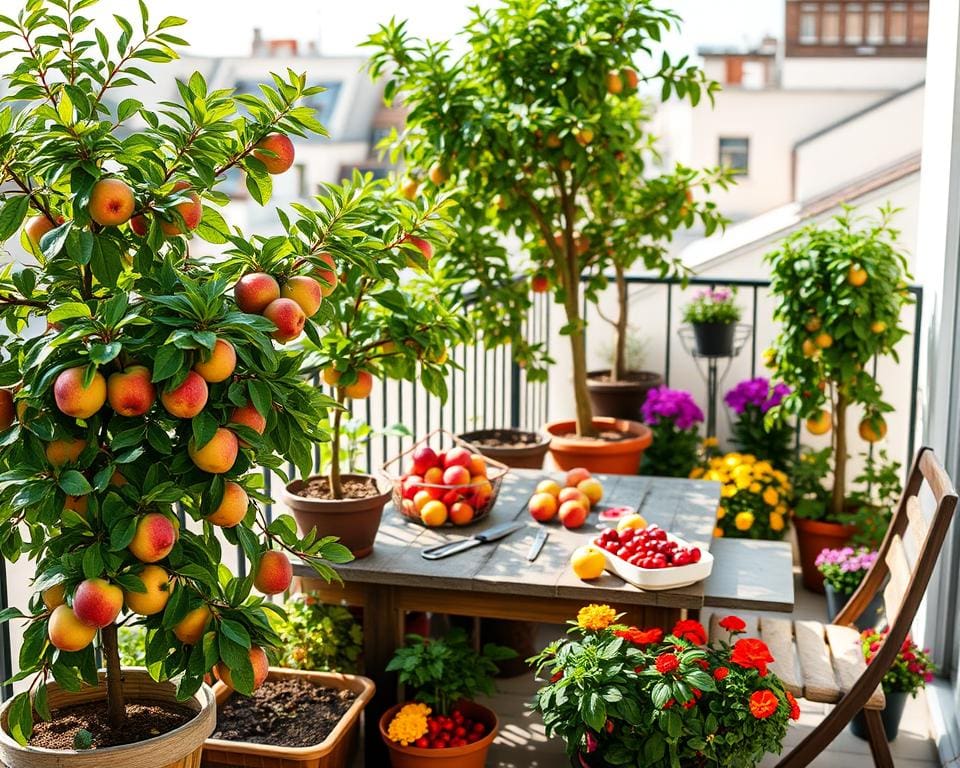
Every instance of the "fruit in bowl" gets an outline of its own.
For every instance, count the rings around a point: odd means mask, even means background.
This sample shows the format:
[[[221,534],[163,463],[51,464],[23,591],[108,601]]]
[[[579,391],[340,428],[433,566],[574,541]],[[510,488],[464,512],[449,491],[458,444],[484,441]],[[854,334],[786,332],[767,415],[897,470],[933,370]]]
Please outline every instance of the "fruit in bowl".
[[[586,521],[590,511],[603,497],[603,488],[601,483],[584,468],[574,468],[567,473],[563,487],[553,480],[545,479],[538,484],[535,492],[528,503],[528,508],[532,517],[539,522],[547,522],[556,516],[567,529],[580,528]]]
[[[695,546],[685,546],[677,540],[669,537],[665,530],[655,525],[643,527],[625,527],[621,529],[605,529],[595,541],[595,545],[634,566],[651,570],[686,566],[700,562],[702,555],[700,548]]]

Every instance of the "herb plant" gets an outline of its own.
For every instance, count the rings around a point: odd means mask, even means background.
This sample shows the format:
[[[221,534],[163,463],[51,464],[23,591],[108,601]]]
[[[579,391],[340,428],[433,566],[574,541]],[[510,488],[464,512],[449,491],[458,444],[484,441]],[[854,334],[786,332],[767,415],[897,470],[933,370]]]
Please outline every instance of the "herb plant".
[[[314,595],[301,593],[292,597],[283,604],[285,618],[279,621],[276,628],[282,643],[282,665],[290,668],[317,671],[347,673],[357,673],[363,646],[363,629],[352,613],[346,608],[338,605],[328,605],[321,602]]]

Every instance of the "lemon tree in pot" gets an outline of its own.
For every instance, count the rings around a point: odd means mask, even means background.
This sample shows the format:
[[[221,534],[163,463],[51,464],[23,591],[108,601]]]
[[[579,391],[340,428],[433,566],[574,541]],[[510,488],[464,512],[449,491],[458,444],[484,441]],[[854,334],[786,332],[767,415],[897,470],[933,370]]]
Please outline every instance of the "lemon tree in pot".
[[[0,756],[5,766],[196,766],[201,744],[213,728],[213,700],[203,678],[214,669],[243,693],[250,693],[266,673],[268,649],[279,642],[267,616],[273,605],[251,592],[282,593],[291,581],[288,553],[297,555],[328,579],[336,576],[329,563],[349,559],[349,552],[329,538],[298,539],[292,518],[265,519],[257,466],[308,457],[328,402],[298,375],[302,356],[277,347],[275,340],[307,320],[298,304],[264,307],[263,316],[242,311],[229,296],[235,261],[197,258],[197,236],[210,243],[258,250],[266,244],[228,229],[214,206],[228,199],[214,189],[229,168],[243,167],[253,198],[266,203],[274,174],[293,163],[293,146],[287,135],[323,131],[310,110],[297,103],[314,92],[296,72],[277,77],[256,97],[209,90],[200,73],[176,84],[179,98],[155,113],[136,100],[136,85],[149,78],[142,66],[174,60],[183,18],[151,19],[143,2],[133,23],[119,16],[114,40],[91,17],[93,1],[30,2],[16,17],[0,16],[0,39],[20,57],[7,78],[9,105],[0,110],[0,242],[19,235],[33,261],[0,271],[0,311],[5,329],[0,374],[0,549],[7,561],[27,557],[36,564],[30,605],[3,610],[2,620],[22,620],[26,626],[17,676],[26,688],[3,705]],[[121,668],[117,626],[135,622],[147,628],[146,669]],[[249,575],[235,578],[223,563],[220,535],[252,561]],[[58,738],[47,722],[70,708],[83,727]]]
[[[410,36],[403,23],[390,22],[371,37],[373,73],[388,75],[387,97],[401,97],[410,110],[405,131],[397,143],[413,173],[425,173],[432,183],[457,185],[457,197],[467,215],[458,230],[478,229],[517,240],[539,279],[537,287],[549,289],[566,314],[561,332],[569,338],[575,418],[547,425],[554,459],[563,467],[583,466],[605,471],[635,473],[651,435],[642,423],[595,419],[588,392],[581,277],[610,269],[614,261],[602,243],[587,234],[592,221],[603,214],[591,210],[590,201],[599,179],[613,180],[640,166],[634,158],[647,152],[647,136],[643,122],[621,119],[620,102],[637,100],[640,80],[660,89],[664,98],[675,96],[697,102],[717,89],[698,68],[665,55],[640,75],[633,65],[678,19],[670,12],[631,2],[506,0],[489,10],[475,9],[464,30],[466,54],[452,58],[449,43],[425,43]],[[462,263],[463,270],[475,265],[474,277],[486,288],[499,279],[513,280],[510,269],[488,269],[485,258]],[[618,217],[629,221],[637,211],[619,210]]]

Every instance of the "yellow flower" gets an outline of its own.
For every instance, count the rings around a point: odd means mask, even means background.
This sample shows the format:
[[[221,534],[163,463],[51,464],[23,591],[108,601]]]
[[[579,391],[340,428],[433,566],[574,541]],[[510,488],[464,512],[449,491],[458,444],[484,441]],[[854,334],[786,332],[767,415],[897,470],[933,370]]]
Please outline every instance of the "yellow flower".
[[[751,480],[749,476],[741,476],[735,478],[735,483],[737,488],[741,490],[747,489],[751,485]]]
[[[388,729],[388,737],[391,741],[406,746],[414,742],[426,734],[428,729],[427,718],[431,713],[431,709],[426,705],[419,703],[411,703],[403,706],[390,722]]]
[[[734,520],[734,524],[737,529],[741,531],[747,531],[752,527],[755,518],[752,512],[744,511],[737,514]]]
[[[721,496],[724,498],[730,498],[736,495],[737,491],[737,486],[729,484],[724,484],[721,489]]]
[[[580,609],[577,616],[577,623],[581,628],[595,631],[599,631],[605,629],[617,619],[617,613],[614,609],[607,605],[590,604]]]
[[[714,436],[704,438],[702,443],[705,448],[716,447],[719,443],[718,438]]]
[[[735,467],[731,472],[731,476],[735,479],[746,477],[750,477],[752,473],[751,467],[747,465],[742,464]]]
[[[718,520],[724,518],[726,514],[726,508],[722,506],[718,506],[716,515]]]
[[[760,474],[769,474],[772,470],[772,466],[766,461],[758,461],[754,466],[754,471]]]
[[[772,474],[775,479],[782,485],[787,484],[787,477],[785,473],[779,470],[774,470]]]
[[[769,521],[771,529],[776,532],[782,531],[785,526],[785,522],[783,516],[776,512],[771,512],[769,516]]]
[[[770,507],[776,507],[779,503],[779,495],[773,487],[768,487],[763,493],[763,499]]]
[[[745,454],[741,456],[741,462],[747,465],[751,465],[755,464],[757,460],[756,457],[750,454]]]
[[[749,489],[750,493],[759,494],[762,490],[762,485],[758,482],[755,481],[750,484]]]
[[[726,466],[732,469],[741,463],[741,455],[738,453],[729,453],[724,458],[724,462]]]
[[[772,512],[782,515],[781,516],[787,515],[788,511],[787,507],[783,504],[779,504]]]
[[[690,474],[690,479],[695,479],[699,478],[703,476],[705,471],[702,467],[695,467]]]
[[[724,532],[722,528],[718,527],[715,527],[714,532],[714,537],[715,537],[719,538],[724,536]]]
[[[718,472],[714,470],[710,470],[706,472],[705,477],[706,480],[715,481],[723,481],[722,475]]]

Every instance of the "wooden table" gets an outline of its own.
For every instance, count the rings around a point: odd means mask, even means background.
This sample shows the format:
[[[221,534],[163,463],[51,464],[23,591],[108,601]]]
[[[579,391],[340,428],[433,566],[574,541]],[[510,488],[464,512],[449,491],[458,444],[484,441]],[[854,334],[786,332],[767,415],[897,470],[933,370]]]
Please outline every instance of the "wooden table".
[[[596,535],[599,528],[597,515],[592,513],[583,529],[568,531],[554,521],[549,524],[550,536],[538,559],[531,563],[525,558],[539,524],[531,518],[525,506],[537,483],[549,475],[561,481],[561,476],[533,470],[511,470],[504,480],[496,505],[486,520],[464,529],[429,529],[406,521],[390,506],[386,509],[372,555],[337,568],[345,584],[327,585],[314,578],[307,580],[314,573],[302,564],[294,567],[298,576],[305,577],[304,587],[319,592],[323,600],[364,607],[364,661],[367,674],[377,684],[377,693],[366,711],[366,766],[381,768],[388,763],[377,725],[381,714],[397,700],[396,676],[383,671],[396,648],[403,643],[404,613],[412,611],[427,611],[476,617],[562,623],[574,617],[581,606],[592,602],[607,603],[628,614],[626,621],[643,626],[670,626],[688,610],[699,610],[704,604],[704,583],[669,591],[645,592],[609,574],[588,583],[576,578],[569,566],[570,553]],[[605,491],[601,506],[638,506],[644,517],[706,550],[711,547],[720,487],[717,482],[613,475],[599,476]],[[439,561],[427,561],[420,555],[422,549],[514,520],[526,522],[526,527],[493,544],[484,545]]]

